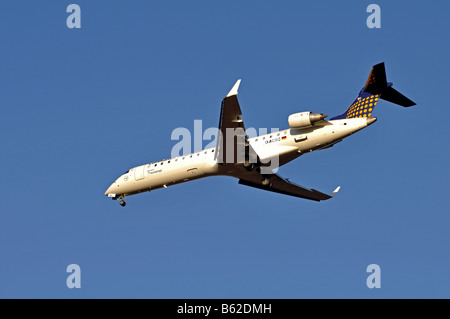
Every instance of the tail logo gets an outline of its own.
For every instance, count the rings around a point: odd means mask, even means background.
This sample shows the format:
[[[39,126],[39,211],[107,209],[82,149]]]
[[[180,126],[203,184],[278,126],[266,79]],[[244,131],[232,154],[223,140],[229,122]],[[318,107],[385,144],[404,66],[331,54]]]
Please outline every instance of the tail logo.
[[[360,92],[357,97],[347,110],[346,112],[330,119],[332,120],[339,119],[370,117],[375,106],[379,98],[405,107],[416,105],[415,103],[394,89],[392,87],[393,83],[387,82],[384,63],[374,65],[364,87]]]
[[[362,98],[357,99],[350,107],[347,113],[346,118],[369,117],[371,116],[372,111],[376,104],[379,99],[379,95],[378,94],[376,95],[372,95],[368,97]]]
[[[372,84],[375,84],[376,83],[376,79],[374,74],[372,73],[371,73],[366,83],[366,87],[367,87]]]

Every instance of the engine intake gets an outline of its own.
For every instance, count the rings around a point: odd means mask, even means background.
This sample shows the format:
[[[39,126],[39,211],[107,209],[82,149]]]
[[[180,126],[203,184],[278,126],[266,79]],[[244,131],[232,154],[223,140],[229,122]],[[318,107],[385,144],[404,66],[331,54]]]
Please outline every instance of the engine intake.
[[[319,121],[327,117],[327,115],[323,115],[322,113],[302,112],[298,113],[296,113],[289,116],[288,121],[290,128],[295,129],[303,128],[312,126],[314,123]]]

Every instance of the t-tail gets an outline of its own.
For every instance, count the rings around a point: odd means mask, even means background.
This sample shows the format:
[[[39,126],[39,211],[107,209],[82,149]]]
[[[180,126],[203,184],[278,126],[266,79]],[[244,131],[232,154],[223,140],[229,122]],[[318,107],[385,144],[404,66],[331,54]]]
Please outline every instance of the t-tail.
[[[405,107],[410,107],[416,104],[393,88],[393,83],[387,82],[384,62],[373,66],[373,67],[364,87],[359,93],[357,97],[347,110],[346,112],[331,119],[331,120],[348,118],[371,117],[374,108],[380,98],[398,105]]]

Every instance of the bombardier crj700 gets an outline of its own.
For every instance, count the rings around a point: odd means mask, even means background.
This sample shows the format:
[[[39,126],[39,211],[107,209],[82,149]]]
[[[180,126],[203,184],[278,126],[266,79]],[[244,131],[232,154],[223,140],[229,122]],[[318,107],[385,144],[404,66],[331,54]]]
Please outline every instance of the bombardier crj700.
[[[273,170],[306,153],[331,147],[345,138],[375,122],[376,118],[371,116],[376,103],[381,99],[406,107],[416,104],[391,87],[392,83],[387,83],[384,62],[373,67],[365,85],[349,108],[341,115],[325,120],[327,116],[319,113],[303,112],[290,115],[288,119],[289,128],[281,131],[251,138],[246,135],[240,107],[237,98],[240,81],[239,79],[222,102],[216,147],[198,152],[132,168],[116,180],[106,191],[105,195],[115,200],[120,199],[120,205],[125,206],[125,200],[127,196],[149,191],[209,176],[224,175],[239,178],[239,184],[306,199],[318,201],[330,199],[339,191],[340,187],[336,188],[331,195],[297,185],[275,174]]]

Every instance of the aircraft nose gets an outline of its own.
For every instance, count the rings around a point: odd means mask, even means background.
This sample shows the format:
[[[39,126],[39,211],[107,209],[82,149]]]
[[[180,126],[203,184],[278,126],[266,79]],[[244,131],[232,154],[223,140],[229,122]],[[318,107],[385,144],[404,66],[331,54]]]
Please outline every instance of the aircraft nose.
[[[113,186],[115,184],[113,184],[111,185],[110,185],[108,189],[106,191],[104,195],[107,196],[112,193]]]

